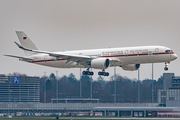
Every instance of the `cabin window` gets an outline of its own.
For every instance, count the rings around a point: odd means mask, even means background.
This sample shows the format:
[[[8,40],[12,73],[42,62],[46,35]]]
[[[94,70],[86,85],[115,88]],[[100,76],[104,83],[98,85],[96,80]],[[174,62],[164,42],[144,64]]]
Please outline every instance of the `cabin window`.
[[[134,54],[138,54],[138,50],[136,50],[135,49]]]
[[[134,50],[131,50],[130,53],[133,54],[134,54]]]
[[[152,51],[148,51],[148,55],[152,55]]]
[[[142,50],[139,50],[139,54],[142,54]]]

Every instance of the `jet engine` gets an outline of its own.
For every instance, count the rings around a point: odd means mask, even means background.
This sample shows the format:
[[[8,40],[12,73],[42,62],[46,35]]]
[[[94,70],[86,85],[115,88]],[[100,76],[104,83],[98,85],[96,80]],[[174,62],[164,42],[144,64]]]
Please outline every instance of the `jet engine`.
[[[91,68],[98,69],[104,69],[108,68],[110,64],[110,60],[106,58],[95,58],[97,59],[93,59],[91,62]]]
[[[139,69],[140,68],[140,64],[128,64],[130,65],[125,65],[121,66],[123,70],[130,71],[134,71]]]

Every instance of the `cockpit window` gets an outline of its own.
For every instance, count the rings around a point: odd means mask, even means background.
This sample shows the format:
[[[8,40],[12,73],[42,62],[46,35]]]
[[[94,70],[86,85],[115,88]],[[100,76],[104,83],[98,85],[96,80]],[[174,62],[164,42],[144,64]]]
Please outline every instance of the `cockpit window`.
[[[174,52],[171,50],[167,50],[164,52],[169,53]]]

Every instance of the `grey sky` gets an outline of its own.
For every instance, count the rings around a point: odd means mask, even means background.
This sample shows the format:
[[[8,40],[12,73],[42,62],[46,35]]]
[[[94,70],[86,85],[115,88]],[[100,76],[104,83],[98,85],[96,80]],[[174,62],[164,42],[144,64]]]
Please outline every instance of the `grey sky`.
[[[69,75],[72,71],[79,79],[79,69],[59,69],[41,66],[22,62],[12,58],[4,57],[3,54],[11,54],[24,56],[24,52],[17,48],[13,41],[19,42],[17,37],[14,31],[20,30],[24,31],[41,50],[54,51],[84,49],[98,48],[117,47],[131,46],[150,45],[162,45],[171,48],[180,57],[179,41],[180,37],[180,0],[104,0],[50,0],[0,0],[0,62],[0,74],[6,74],[14,72],[24,73],[30,75],[42,76],[46,71],[48,76],[52,72],[59,71],[59,77],[64,74]],[[151,64],[143,64],[140,69],[141,73],[141,79],[147,78],[151,78]],[[176,75],[180,75],[179,71],[179,66],[180,58],[170,63],[168,72],[175,72]],[[164,73],[164,63],[159,64],[154,64],[155,72],[155,79],[159,78]],[[118,74],[132,78],[137,78],[137,71],[134,72],[124,71],[120,68],[117,69]],[[113,69],[112,67],[107,70],[112,75]],[[97,70],[94,70],[95,74],[94,78],[97,78]]]

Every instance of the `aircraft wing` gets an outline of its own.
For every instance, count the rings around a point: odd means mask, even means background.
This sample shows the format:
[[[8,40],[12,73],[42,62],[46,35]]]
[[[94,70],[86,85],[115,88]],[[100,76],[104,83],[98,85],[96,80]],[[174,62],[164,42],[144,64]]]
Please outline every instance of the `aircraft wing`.
[[[16,58],[17,58],[22,61],[26,61],[30,62],[34,60],[35,59],[30,58],[17,56],[13,55],[3,55],[6,56]]]
[[[66,63],[70,62],[71,61],[77,62],[77,64],[87,65],[93,58],[92,58],[89,56],[81,55],[77,55],[69,54],[61,53],[51,52],[38,50],[34,50],[27,48],[26,48],[22,46],[16,42],[15,43],[20,49],[33,52],[38,53],[50,54],[48,55],[51,56],[56,57],[56,59],[60,58],[64,58],[68,60],[67,61]]]

